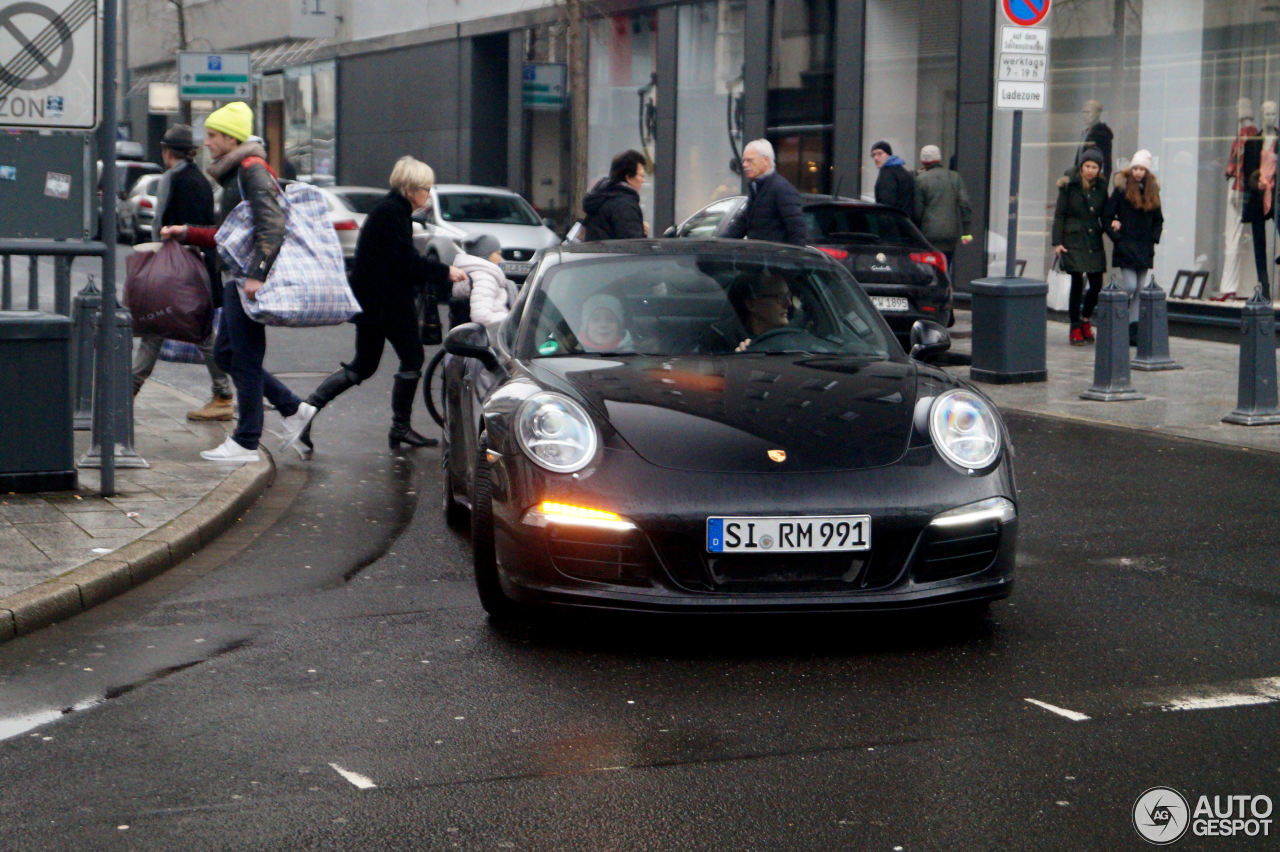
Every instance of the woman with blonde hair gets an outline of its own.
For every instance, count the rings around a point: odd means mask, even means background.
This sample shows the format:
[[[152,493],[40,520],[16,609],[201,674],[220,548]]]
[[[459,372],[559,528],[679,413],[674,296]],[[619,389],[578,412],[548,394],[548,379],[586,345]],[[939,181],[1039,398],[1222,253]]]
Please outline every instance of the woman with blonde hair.
[[[466,279],[462,271],[417,254],[412,238],[412,213],[428,204],[435,174],[428,164],[406,155],[396,162],[389,179],[391,191],[373,208],[361,226],[350,283],[363,312],[356,318],[355,357],[322,381],[307,401],[320,410],[340,394],[374,375],[386,343],[390,342],[400,362],[392,387],[392,423],[388,438],[389,448],[434,446],[437,439],[424,437],[410,427],[410,415],[425,358],[414,303],[418,288],[429,287],[446,299],[452,282]],[[299,439],[306,449],[299,451],[306,457],[313,448],[309,426]]]
[[[1117,173],[1114,179],[1114,189],[1107,203],[1103,216],[1107,234],[1113,240],[1112,266],[1121,270],[1122,287],[1129,294],[1129,345],[1136,345],[1139,308],[1139,293],[1154,262],[1154,250],[1162,235],[1163,219],[1158,179],[1151,170],[1153,159],[1150,152],[1144,149],[1135,153],[1128,168]]]

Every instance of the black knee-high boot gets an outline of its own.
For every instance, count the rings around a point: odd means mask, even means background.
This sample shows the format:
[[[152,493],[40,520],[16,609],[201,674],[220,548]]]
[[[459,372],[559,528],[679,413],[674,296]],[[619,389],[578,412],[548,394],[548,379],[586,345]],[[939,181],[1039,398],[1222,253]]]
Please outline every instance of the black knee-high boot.
[[[307,398],[306,402],[320,409],[346,390],[361,383],[360,375],[345,366],[326,377],[311,395]],[[314,449],[310,433],[313,420],[305,428],[299,437],[299,442],[306,447],[308,453]]]
[[[392,394],[392,424],[388,438],[389,447],[396,450],[402,443],[414,447],[429,447],[438,445],[437,439],[422,436],[410,427],[411,410],[421,376],[420,370],[395,373]]]

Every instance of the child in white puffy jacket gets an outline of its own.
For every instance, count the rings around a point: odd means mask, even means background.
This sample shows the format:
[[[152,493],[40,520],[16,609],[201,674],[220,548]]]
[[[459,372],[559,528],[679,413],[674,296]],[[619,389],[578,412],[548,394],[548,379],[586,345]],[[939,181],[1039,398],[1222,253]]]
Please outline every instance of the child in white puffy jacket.
[[[469,298],[470,320],[485,325],[500,321],[509,313],[516,291],[515,284],[505,277],[499,265],[501,260],[500,245],[496,238],[487,233],[469,238],[464,244],[464,253],[457,254],[451,264],[467,274],[467,280],[453,284],[452,295],[454,299]]]

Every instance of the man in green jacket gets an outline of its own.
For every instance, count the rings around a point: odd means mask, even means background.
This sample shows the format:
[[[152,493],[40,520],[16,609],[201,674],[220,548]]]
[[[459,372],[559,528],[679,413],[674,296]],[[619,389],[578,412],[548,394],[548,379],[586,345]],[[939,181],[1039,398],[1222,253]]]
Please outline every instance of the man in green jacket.
[[[940,149],[934,145],[926,145],[920,151],[921,170],[915,178],[914,199],[915,220],[930,243],[945,254],[949,271],[953,268],[956,243],[967,244],[972,241],[970,200],[960,175],[956,172],[942,167]]]

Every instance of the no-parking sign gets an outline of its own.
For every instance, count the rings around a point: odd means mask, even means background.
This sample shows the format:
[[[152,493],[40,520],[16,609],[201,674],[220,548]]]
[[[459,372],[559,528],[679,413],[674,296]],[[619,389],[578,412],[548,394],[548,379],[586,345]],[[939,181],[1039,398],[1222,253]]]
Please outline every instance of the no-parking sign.
[[[1028,27],[1037,25],[1048,15],[1051,5],[1051,0],[1002,0],[1003,11],[1009,21],[1015,25]]]

